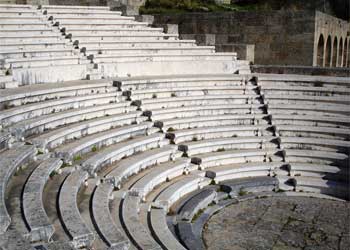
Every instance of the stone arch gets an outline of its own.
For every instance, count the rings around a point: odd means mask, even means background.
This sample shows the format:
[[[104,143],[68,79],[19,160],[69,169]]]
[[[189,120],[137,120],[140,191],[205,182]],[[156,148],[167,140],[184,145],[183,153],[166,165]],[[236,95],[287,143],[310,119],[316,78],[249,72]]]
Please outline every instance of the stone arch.
[[[325,62],[324,64],[326,67],[330,67],[331,66],[332,54],[332,40],[330,35],[329,35],[326,42],[325,51]]]
[[[339,41],[338,58],[338,65],[339,67],[343,67],[343,50],[344,52],[343,47],[343,38],[341,37]]]
[[[337,67],[337,63],[338,47],[338,41],[337,37],[334,37],[332,49],[332,57],[331,61],[332,59],[331,66],[333,67]]]
[[[347,67],[348,65],[347,61],[348,63],[348,40],[346,37],[344,44],[343,60],[343,67]]]
[[[318,40],[317,51],[317,66],[318,66],[322,67],[324,64],[324,47],[325,45],[324,38],[323,34],[321,34]]]

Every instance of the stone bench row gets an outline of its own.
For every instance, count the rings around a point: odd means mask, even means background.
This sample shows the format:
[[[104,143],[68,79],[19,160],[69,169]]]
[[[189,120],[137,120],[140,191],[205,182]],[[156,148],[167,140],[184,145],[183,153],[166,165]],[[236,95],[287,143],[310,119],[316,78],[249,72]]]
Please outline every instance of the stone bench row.
[[[289,104],[293,104],[302,103],[311,105],[315,103],[321,103],[325,104],[330,103],[349,104],[349,98],[346,96],[341,95],[339,96],[320,96],[298,95],[289,95],[285,93],[282,95],[277,94],[273,93],[275,94],[263,94],[263,97],[266,104],[276,104],[280,103]]]
[[[132,33],[125,31],[124,34],[107,34],[103,35],[90,33],[88,34],[75,35],[73,38],[71,34],[66,34],[67,38],[71,38],[76,44],[77,41],[87,43],[93,42],[96,43],[100,43],[104,44],[104,42],[108,43],[115,42],[122,42],[131,43],[135,42],[146,43],[149,41],[174,41],[172,42],[178,41],[178,34],[165,34],[158,32],[149,32],[146,34]]]
[[[184,97],[189,96],[200,96],[200,95],[204,96],[209,95],[209,96],[220,95],[249,95],[253,94],[254,86],[245,86],[241,85],[242,86],[191,86],[184,87],[162,88],[158,88],[135,90],[131,90],[123,91],[123,95],[130,97],[133,100],[139,100],[157,98]]]
[[[136,109],[130,106],[130,102],[123,102],[119,103],[115,103],[77,109],[64,111],[58,113],[50,114],[39,117],[28,119],[17,123],[8,128],[11,133],[18,138],[27,137],[31,135],[37,135],[42,133],[48,130],[57,128],[59,126],[65,126],[73,123],[86,121],[91,119],[98,118],[113,118],[107,116],[118,115],[131,111],[135,111]]]
[[[31,242],[35,242],[40,241],[49,242],[55,230],[48,217],[44,208],[44,202],[42,196],[45,184],[49,179],[51,174],[58,171],[62,165],[62,161],[54,158],[49,159],[44,161],[32,172],[25,185],[22,198],[23,202],[23,208],[24,216],[26,223],[29,227],[30,231],[30,236]]]
[[[350,93],[350,88],[344,87],[330,88],[332,87],[316,87],[294,86],[279,86],[274,85],[270,84],[272,85],[259,85],[259,88],[262,94],[267,94],[267,95],[271,94],[288,95],[297,95],[318,96],[338,96],[349,95]]]
[[[105,180],[113,184],[115,188],[120,188],[123,181],[129,177],[137,174],[143,170],[155,165],[166,162],[175,160],[181,156],[181,153],[177,151],[177,147],[174,145],[167,145],[162,147],[153,149],[147,150],[147,145],[145,150],[135,150],[138,151],[145,151],[130,157],[121,161],[114,165],[112,170],[105,176]],[[154,146],[148,146],[148,148],[154,148]]]
[[[66,232],[69,236],[75,248],[90,247],[95,239],[95,236],[92,230],[87,226],[82,217],[79,210],[77,201],[78,199],[78,193],[88,178],[88,173],[84,171],[80,170],[76,170],[69,175],[65,180],[61,187],[59,194],[58,201],[59,213],[61,221],[64,226]]]
[[[16,44],[24,44],[24,46],[27,44],[34,44],[32,45],[43,43],[52,44],[63,43],[67,44],[67,41],[62,37],[60,33],[55,33],[50,30],[44,31],[46,30],[32,30],[29,32],[24,31],[26,30],[7,32],[8,33],[3,32],[2,33],[0,29],[1,36],[0,37],[0,41],[3,46],[7,46],[6,45],[10,46],[11,43]]]
[[[88,107],[115,103],[119,103],[124,102],[125,98],[121,96],[121,92],[111,92],[109,93],[104,93],[88,95],[71,97],[56,99],[57,100],[44,101],[12,108],[6,110],[0,111],[0,120],[3,127],[9,126],[17,122],[45,115],[61,112],[73,109],[83,108]]]
[[[350,133],[350,129],[342,128],[317,127],[309,126],[303,126],[283,125],[279,125],[278,128],[276,126],[276,134],[277,136],[286,137],[311,137],[329,139],[345,140],[349,140]]]
[[[144,151],[153,148],[161,147],[170,143],[164,139],[165,135],[160,133],[156,133],[148,136],[144,136],[136,137],[127,141],[119,143],[103,149],[89,158],[85,160],[82,164],[83,168],[87,171],[93,176],[106,165],[110,165],[124,157],[129,156],[137,152]]]
[[[192,156],[196,154],[200,154],[213,152],[218,151],[222,151],[234,149],[260,149],[277,148],[279,144],[277,138],[273,136],[253,136],[247,137],[241,136],[243,137],[231,137],[227,138],[223,137],[215,139],[202,140],[183,143],[179,145],[179,150],[183,152],[188,156]]]
[[[188,87],[211,87],[215,86],[218,87],[241,86],[246,85],[246,77],[239,75],[212,75],[205,74],[201,75],[173,76],[143,77],[137,78],[133,77],[129,78],[121,78],[114,80],[113,84],[117,87],[124,91],[129,90],[134,90],[155,89],[162,88],[167,89],[171,88]]]
[[[109,80],[100,80],[90,81],[83,80],[79,81],[75,81],[50,84],[44,84],[28,86],[24,86],[20,88],[8,89],[1,91],[0,96],[0,105],[1,109],[6,109],[27,104],[35,103],[50,100],[63,98],[70,97],[87,95],[92,94],[107,93],[115,91],[115,87],[112,87],[112,82]]]
[[[146,108],[143,114],[153,121],[157,122],[157,121],[161,122],[167,120],[178,118],[189,118],[197,116],[208,116],[213,115],[217,116],[221,115],[232,115],[255,114],[261,114],[265,113],[265,106],[260,104],[210,104],[206,105],[202,105],[168,108],[163,108],[148,110]]]
[[[0,57],[4,62],[6,64],[14,62],[24,57],[29,59],[31,58],[33,59],[39,57],[49,57],[70,56],[77,56],[79,59],[79,53],[78,51],[73,49],[73,47],[69,47],[71,48],[51,48],[29,49],[25,50],[21,49],[7,50],[2,50],[0,53]]]
[[[36,148],[28,145],[19,146],[9,150],[0,153],[0,213],[0,233],[4,233],[7,229],[11,223],[11,219],[9,215],[7,210],[5,201],[7,184],[9,183],[10,179],[16,172],[19,168],[29,163],[34,159],[37,152]]]
[[[45,42],[43,40],[36,42],[21,41],[15,40],[17,41],[7,42],[5,39],[5,42],[0,43],[0,49],[5,52],[9,52],[13,55],[18,56],[15,54],[21,52],[24,53],[30,56],[34,55],[34,51],[39,51],[44,53],[45,49],[49,49],[49,51],[57,50],[61,50],[63,51],[68,48],[72,49],[72,43],[64,40],[60,40],[58,39],[56,40],[49,41],[51,40],[49,40]],[[4,55],[7,57],[8,53]],[[16,53],[11,53],[14,52]]]

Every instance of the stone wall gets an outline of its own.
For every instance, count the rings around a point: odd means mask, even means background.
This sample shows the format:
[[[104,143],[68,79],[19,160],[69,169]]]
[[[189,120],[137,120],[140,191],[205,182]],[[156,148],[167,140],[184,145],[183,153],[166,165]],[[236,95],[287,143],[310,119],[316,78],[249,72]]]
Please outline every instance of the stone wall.
[[[315,28],[315,12],[311,11],[299,11],[295,12],[289,11],[271,11],[267,12],[240,12],[218,13],[194,13],[163,15],[155,15],[155,24],[156,26],[162,23],[171,23],[178,24],[181,37],[188,38],[194,35],[210,37],[215,36],[215,44],[223,47],[234,44],[251,44],[255,45],[255,63],[260,64],[293,65],[307,65],[311,66],[313,62],[314,36]],[[206,44],[206,39],[201,39],[200,44]]]

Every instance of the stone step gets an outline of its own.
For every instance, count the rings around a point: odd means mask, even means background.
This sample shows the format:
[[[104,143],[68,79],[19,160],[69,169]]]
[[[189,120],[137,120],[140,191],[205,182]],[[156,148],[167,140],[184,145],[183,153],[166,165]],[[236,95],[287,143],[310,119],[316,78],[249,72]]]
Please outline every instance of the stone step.
[[[11,32],[6,35],[1,34],[0,41],[1,43],[6,44],[12,43],[16,44],[21,43],[19,44],[25,43],[23,44],[30,43],[34,43],[32,44],[41,43],[50,43],[64,42],[68,41],[64,39],[59,33],[45,32],[44,31],[42,35],[41,36],[39,31],[37,32],[33,32],[33,34],[30,34],[26,32],[24,32],[24,34],[19,35],[16,33],[21,33],[21,31],[19,32]]]
[[[129,42],[138,41],[143,42],[144,40],[165,41],[171,41],[178,40],[178,36],[177,34],[173,34],[155,33],[156,32],[146,34],[142,34],[136,33],[131,35],[128,31],[127,34],[105,34],[101,36],[102,35],[94,34],[83,34],[79,35],[75,33],[74,38],[72,39],[86,42],[95,41],[93,42],[106,41],[118,41]]]
[[[122,13],[118,11],[97,10],[84,10],[80,9],[64,10],[55,9],[57,10],[49,9],[44,9],[46,10],[42,10],[43,14],[48,16],[61,17],[69,17],[74,16],[72,17],[77,17],[82,16],[80,17],[97,16],[112,16],[121,15]]]
[[[76,40],[75,43],[77,45],[81,48],[83,47],[90,48],[99,48],[103,49],[114,48],[147,48],[155,46],[160,47],[180,47],[178,48],[187,47],[195,47],[196,45],[196,41],[194,40],[159,40],[145,39],[142,41],[128,41],[130,42],[122,41],[107,41],[103,40],[97,41],[80,41]]]
[[[21,11],[14,9],[15,10],[10,9],[4,10],[5,9],[1,9],[1,4],[0,6],[0,16],[6,15],[10,17],[15,17],[19,18],[26,17],[31,17],[38,16],[38,12],[35,10],[19,10]]]
[[[109,11],[110,9],[109,7],[99,6],[80,6],[62,5],[43,5],[39,8],[45,10],[94,10]]]
[[[20,42],[14,41],[11,43],[8,42],[0,44],[0,51],[21,51],[19,50],[26,51],[40,50],[47,49],[65,49],[70,48],[70,49],[74,48],[72,43],[67,41],[68,40],[56,40],[56,41],[49,42],[51,41],[44,42],[40,41],[36,42]]]
[[[113,22],[119,20],[129,21],[133,21],[136,19],[133,17],[117,15],[113,12],[112,11],[110,15],[103,14],[99,14],[84,16],[80,16],[72,14],[66,14],[65,16],[61,15],[51,15],[52,19],[61,23],[68,22],[78,23],[82,23],[87,22],[87,23],[92,22],[99,22],[104,23],[108,21],[112,21]]]
[[[0,52],[0,59],[5,59],[5,64],[13,62],[11,59],[16,59],[14,60],[15,62],[17,58],[25,58],[46,57],[52,57],[67,56],[71,56],[75,55],[80,56],[80,54],[78,50],[74,50],[71,46],[71,48],[56,48],[31,50],[5,50]]]
[[[61,36],[58,29],[57,29],[47,26],[43,27],[39,27],[31,28],[26,27],[14,28],[0,29],[0,32],[1,36],[0,38],[4,37],[9,36],[15,36],[19,37],[24,36]]]

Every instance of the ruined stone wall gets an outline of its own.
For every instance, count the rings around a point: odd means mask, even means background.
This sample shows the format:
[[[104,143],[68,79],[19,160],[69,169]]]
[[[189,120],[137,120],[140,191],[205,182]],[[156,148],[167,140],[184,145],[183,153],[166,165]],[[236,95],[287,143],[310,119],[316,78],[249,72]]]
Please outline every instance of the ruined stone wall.
[[[268,12],[241,12],[219,13],[201,13],[162,15],[155,15],[155,24],[168,23],[174,23],[179,25],[179,32],[182,38],[197,38],[200,44],[205,44],[208,37],[212,38],[214,35],[216,45],[245,44],[251,44],[255,45],[255,63],[260,64],[287,65],[307,65],[311,66],[313,62],[314,36],[315,28],[315,11],[299,11],[295,12],[289,11],[270,11]]]

